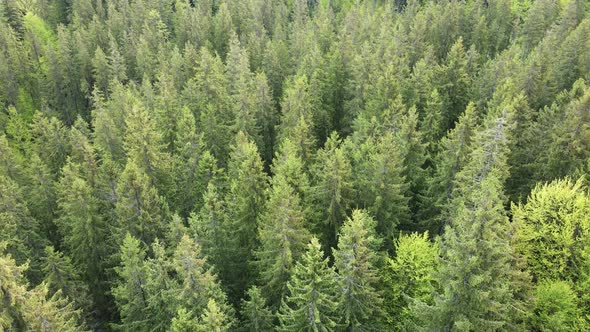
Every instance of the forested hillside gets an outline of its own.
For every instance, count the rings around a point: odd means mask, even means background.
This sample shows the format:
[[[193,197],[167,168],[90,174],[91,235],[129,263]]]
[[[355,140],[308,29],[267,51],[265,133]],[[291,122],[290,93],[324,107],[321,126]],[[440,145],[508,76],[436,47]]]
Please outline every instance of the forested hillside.
[[[0,0],[0,331],[351,331],[590,331],[590,2],[581,0]]]

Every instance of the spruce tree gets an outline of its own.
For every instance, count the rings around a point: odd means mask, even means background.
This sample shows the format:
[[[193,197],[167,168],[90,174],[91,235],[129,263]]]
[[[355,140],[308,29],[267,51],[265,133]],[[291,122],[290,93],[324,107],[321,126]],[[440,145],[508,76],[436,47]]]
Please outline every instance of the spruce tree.
[[[269,305],[274,308],[278,307],[280,299],[287,293],[287,282],[292,274],[295,263],[304,252],[309,236],[304,224],[304,216],[299,197],[285,180],[278,179],[273,185],[264,211],[260,218],[258,229],[261,244],[256,253],[256,262],[264,292],[269,300]]]
[[[77,271],[70,258],[52,247],[50,246],[45,248],[45,255],[43,258],[42,269],[45,275],[44,283],[48,289],[50,296],[57,295],[71,301],[76,309],[81,309],[87,315],[91,314],[92,306],[92,301],[89,295],[89,289],[88,285],[84,283],[79,272]]]
[[[263,169],[264,165],[260,157],[256,145],[243,132],[239,132],[236,137],[236,142],[229,159],[228,165],[229,191],[226,198],[228,213],[226,222],[223,226],[225,232],[224,236],[227,244],[223,265],[219,267],[222,272],[222,276],[236,298],[232,299],[237,303],[247,288],[249,280],[253,274],[248,265],[253,259],[254,250],[258,247],[258,237],[256,232],[258,228],[258,219],[264,208],[267,184],[267,177]]]
[[[340,145],[341,141],[337,134],[333,133],[327,141],[323,149],[318,151],[317,162],[311,172],[314,183],[311,190],[311,195],[312,207],[314,215],[312,229],[322,233],[323,243],[328,249],[336,245],[336,235],[340,227],[343,223],[352,204],[352,196],[353,188],[351,179],[352,177],[352,171],[349,159]]]
[[[146,268],[144,260],[146,256],[146,251],[141,246],[141,242],[128,233],[127,233],[121,246],[120,259],[120,265],[115,270],[119,279],[112,289],[112,293],[120,314],[121,318],[120,328],[127,330],[143,330],[148,328],[149,314],[147,310],[149,297],[146,290],[147,278]]]
[[[274,316],[268,307],[265,299],[262,294],[260,288],[253,286],[247,290],[247,299],[242,299],[241,309],[240,313],[243,318],[242,324],[244,331],[250,332],[265,331],[273,331],[273,322]]]
[[[330,331],[335,330],[338,317],[335,310],[338,306],[336,297],[337,287],[336,274],[332,267],[328,267],[328,259],[324,257],[318,239],[313,237],[308,245],[306,253],[301,258],[294,268],[291,278],[288,284],[289,293],[283,301],[278,315],[280,323],[279,331]]]
[[[356,184],[358,192],[358,201],[360,205],[366,208],[377,221],[377,231],[386,241],[385,245],[391,247],[391,241],[400,224],[407,224],[410,218],[410,213],[408,205],[409,199],[406,195],[408,186],[403,175],[404,168],[401,149],[393,133],[389,132],[380,137],[373,139],[369,139],[360,147],[355,147],[355,153],[367,152],[355,166],[358,171],[356,177]]]
[[[115,212],[118,219],[115,228],[114,235],[120,237],[115,241],[121,241],[125,233],[129,232],[143,243],[149,245],[156,237],[163,238],[164,226],[168,216],[167,205],[163,198],[159,195],[157,189],[150,184],[150,180],[145,170],[136,165],[134,161],[130,160],[127,164],[120,178],[117,188],[117,194],[118,200],[115,207]]]
[[[516,295],[519,290],[515,278],[517,273],[514,261],[515,255],[510,243],[508,219],[503,205],[505,198],[501,187],[507,176],[506,161],[511,130],[513,125],[512,110],[508,106],[489,114],[484,127],[476,136],[474,140],[475,149],[471,152],[468,164],[457,174],[453,196],[450,224],[446,227],[442,242],[440,269],[436,279],[442,290],[436,297],[433,306],[419,305],[422,310],[421,316],[428,329],[490,330],[505,329],[517,329],[522,322],[521,311],[522,303]]]
[[[197,332],[224,332],[229,331],[232,325],[230,318],[223,311],[218,305],[214,299],[210,298],[208,302],[205,310],[201,317],[201,319],[197,326]]]
[[[341,318],[339,323],[348,331],[361,331],[379,329],[381,323],[382,307],[382,297],[377,288],[379,277],[377,266],[379,258],[377,250],[382,244],[375,231],[376,223],[367,213],[361,210],[354,210],[351,217],[346,220],[340,231],[338,246],[334,251],[334,265],[338,274],[337,310]]]
[[[459,119],[456,126],[440,141],[440,151],[436,156],[433,162],[434,166],[434,172],[428,180],[427,203],[422,208],[426,211],[422,214],[428,217],[426,226],[435,234],[439,234],[442,230],[445,222],[448,218],[450,210],[449,204],[453,196],[456,175],[463,169],[468,162],[470,153],[473,148],[472,143],[477,125],[477,114],[474,104],[470,103],[463,114]]]
[[[209,299],[214,299],[223,312],[227,313],[233,318],[230,307],[226,302],[226,296],[217,280],[217,276],[212,271],[206,260],[201,254],[200,246],[192,239],[188,235],[184,235],[181,239],[176,248],[173,255],[173,264],[180,286],[179,291],[176,296],[178,306],[187,309],[195,318],[205,311]]]

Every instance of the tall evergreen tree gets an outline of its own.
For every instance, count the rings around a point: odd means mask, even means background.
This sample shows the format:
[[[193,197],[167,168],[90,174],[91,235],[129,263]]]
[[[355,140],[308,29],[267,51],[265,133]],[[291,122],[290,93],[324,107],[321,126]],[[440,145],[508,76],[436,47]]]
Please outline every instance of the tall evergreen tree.
[[[228,165],[229,191],[226,199],[228,211],[228,222],[224,225],[226,240],[229,246],[224,249],[228,252],[224,257],[223,266],[218,267],[223,271],[222,275],[235,296],[235,303],[242,297],[248,286],[248,281],[253,274],[248,265],[253,259],[254,250],[258,247],[258,237],[256,232],[258,228],[258,219],[264,208],[267,184],[267,177],[263,170],[264,166],[255,143],[248,139],[244,132],[239,132],[236,137],[236,142],[229,159]]]
[[[144,169],[140,168],[132,159],[127,164],[120,178],[117,188],[117,194],[118,200],[116,204],[115,211],[118,220],[114,231],[115,241],[122,241],[123,234],[128,232],[145,244],[150,244],[156,237],[163,238],[164,226],[168,216],[168,208],[166,203],[163,198],[159,195],[157,189],[150,184],[149,178]]]
[[[337,310],[341,318],[339,323],[343,325],[344,329],[351,331],[363,331],[375,329],[380,329],[382,310],[381,305],[383,301],[380,293],[377,288],[379,277],[377,265],[379,259],[377,251],[382,242],[375,233],[376,222],[365,212],[361,210],[354,210],[351,217],[346,220],[340,232],[338,246],[334,251],[334,265],[338,274]]]
[[[120,266],[115,269],[119,277],[119,280],[112,289],[112,293],[121,316],[120,328],[128,330],[141,330],[149,328],[146,323],[149,319],[149,314],[146,309],[148,305],[148,295],[146,289],[147,278],[146,269],[144,261],[146,254],[145,249],[142,248],[139,240],[127,233],[121,247],[121,251],[120,256],[121,262]]]
[[[337,134],[333,133],[326,143],[323,149],[318,152],[316,165],[312,170],[312,178],[314,183],[311,190],[312,196],[311,198],[314,217],[312,228],[318,232],[322,233],[323,243],[328,249],[332,247],[336,244],[336,235],[340,227],[343,223],[352,204],[351,200],[353,188],[351,179],[352,173],[350,162],[341,145],[341,141]]]
[[[216,306],[223,312],[228,315],[229,319],[233,321],[233,313],[231,313],[231,308],[226,302],[226,296],[219,284],[216,276],[208,265],[205,258],[202,257],[200,247],[196,242],[187,235],[184,235],[181,239],[176,248],[173,255],[173,265],[178,277],[181,286],[176,297],[179,306],[189,311],[193,317],[197,317],[207,309],[209,299],[216,301]]]
[[[335,329],[338,318],[334,309],[338,307],[336,297],[337,290],[336,273],[328,264],[328,259],[323,257],[324,256],[317,238],[313,237],[308,245],[307,251],[293,269],[293,273],[288,284],[289,294],[283,301],[278,316],[281,323],[279,331],[331,331]]]
[[[260,218],[258,229],[261,244],[260,248],[256,251],[257,265],[264,291],[268,298],[271,307],[277,308],[280,300],[287,292],[287,282],[292,274],[295,263],[302,255],[309,236],[304,224],[304,217],[299,197],[285,180],[279,179],[272,187],[269,198],[264,211]]]
[[[425,306],[422,317],[428,328],[435,329],[487,330],[508,329],[516,329],[522,322],[522,302],[516,295],[519,290],[516,283],[515,258],[513,249],[510,244],[508,219],[503,206],[505,197],[502,191],[502,185],[508,174],[506,164],[508,145],[513,124],[513,110],[503,106],[499,111],[490,112],[484,127],[474,139],[475,148],[470,155],[470,160],[463,170],[457,174],[450,223],[446,228],[443,236],[440,268],[437,279],[441,286],[441,291],[432,306]]]
[[[423,206],[424,213],[429,219],[426,226],[436,234],[441,232],[445,223],[449,216],[450,208],[450,202],[453,197],[453,193],[455,185],[455,178],[458,172],[462,170],[468,162],[470,153],[473,148],[472,143],[477,125],[477,114],[474,104],[470,103],[467,107],[457,123],[455,128],[449,131],[447,135],[440,142],[440,151],[436,156],[434,160],[434,173],[428,180],[428,203]]]

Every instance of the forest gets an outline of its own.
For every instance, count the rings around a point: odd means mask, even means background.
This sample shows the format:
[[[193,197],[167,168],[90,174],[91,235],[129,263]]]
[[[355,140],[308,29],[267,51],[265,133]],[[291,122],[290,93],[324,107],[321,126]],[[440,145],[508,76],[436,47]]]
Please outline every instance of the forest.
[[[590,1],[577,0],[0,0],[0,331],[169,331],[173,332],[278,331],[590,331]]]

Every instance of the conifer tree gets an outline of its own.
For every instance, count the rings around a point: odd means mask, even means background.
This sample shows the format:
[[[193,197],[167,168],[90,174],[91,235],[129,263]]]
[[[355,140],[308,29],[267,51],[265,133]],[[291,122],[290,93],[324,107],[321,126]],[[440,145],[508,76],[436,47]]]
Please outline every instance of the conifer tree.
[[[359,195],[358,202],[368,210],[377,222],[377,231],[386,241],[386,245],[390,246],[395,232],[400,224],[407,224],[410,217],[408,204],[409,198],[405,196],[408,189],[403,174],[404,168],[401,149],[398,141],[390,131],[377,139],[369,139],[358,149],[367,151],[366,156],[356,167],[358,171],[356,179]]]
[[[289,139],[286,139],[282,141],[274,159],[271,168],[273,175],[271,179],[271,183],[277,182],[279,178],[286,180],[288,184],[292,187],[299,196],[304,204],[309,200],[310,190],[310,183],[308,174],[304,163],[302,159],[301,152],[298,148],[297,144]],[[303,209],[307,209],[306,205]],[[309,211],[304,212],[309,213]]]
[[[443,236],[440,269],[436,280],[441,286],[441,293],[435,297],[435,303],[431,306],[422,306],[423,312],[421,317],[429,329],[459,329],[464,330],[481,329],[488,330],[517,328],[522,322],[521,312],[523,304],[516,295],[519,290],[515,278],[517,274],[514,262],[515,256],[509,241],[508,219],[503,207],[505,197],[502,191],[502,186],[507,176],[506,161],[511,130],[513,125],[512,110],[505,106],[499,111],[490,112],[484,127],[476,136],[474,142],[476,148],[471,152],[469,161],[465,168],[457,174],[450,223],[446,228]]]
[[[339,324],[349,331],[380,329],[382,310],[381,306],[383,299],[376,287],[379,282],[379,276],[377,268],[378,256],[377,251],[381,244],[381,240],[377,236],[375,232],[376,222],[365,212],[361,210],[354,210],[351,217],[346,220],[339,234],[338,246],[334,251],[334,265],[338,274],[337,310],[341,318]]]
[[[213,298],[210,298],[208,302],[205,310],[201,317],[201,321],[197,324],[197,332],[225,332],[230,330],[232,324],[230,319],[217,304]]]
[[[248,263],[253,260],[253,252],[258,246],[259,241],[256,232],[258,228],[257,221],[264,207],[267,184],[267,177],[263,169],[263,163],[260,157],[256,146],[243,132],[239,132],[236,137],[236,142],[229,159],[228,165],[229,191],[226,198],[228,211],[227,222],[223,225],[227,244],[223,265],[218,267],[223,271],[222,275],[232,291],[237,297],[235,301],[242,297],[247,288],[248,280],[253,274],[249,270]]]
[[[209,178],[203,176],[208,170],[202,168],[207,166],[205,158],[205,145],[203,139],[203,135],[196,132],[196,127],[195,120],[192,113],[188,108],[184,107],[181,111],[180,117],[178,123],[178,134],[175,144],[177,151],[174,155],[175,163],[175,186],[174,203],[173,208],[176,210],[184,217],[188,216],[197,207],[201,205],[203,193],[205,192]],[[212,173],[217,173],[214,168]],[[214,162],[211,166],[215,166]]]
[[[128,158],[136,166],[142,170],[142,172],[149,176],[149,183],[154,186],[163,194],[167,194],[169,183],[170,156],[167,152],[166,154],[162,136],[156,129],[154,121],[150,118],[146,110],[139,105],[134,105],[127,115],[125,122],[127,127],[124,143]]]
[[[286,138],[289,138],[295,141],[296,128],[300,126],[299,122],[304,121],[310,128],[313,124],[313,109],[310,87],[306,75],[298,75],[290,79],[286,86],[284,94],[281,103],[281,107],[282,115],[280,124],[278,130],[278,140],[279,142]]]
[[[173,269],[171,260],[167,256],[164,246],[156,239],[152,245],[153,258],[149,258],[144,265],[146,275],[145,290],[148,295],[146,311],[148,312],[148,320],[147,325],[154,331],[166,331],[174,316],[177,305],[177,299],[179,284],[173,279],[172,275]]]
[[[8,254],[10,254],[18,264],[23,264],[29,260],[31,268],[27,272],[33,280],[38,281],[40,269],[39,260],[46,242],[45,238],[41,236],[40,227],[37,220],[31,216],[24,200],[22,196],[22,192],[16,183],[8,178],[0,175],[0,214],[2,221],[0,224],[0,242],[7,242],[3,250]]]
[[[66,161],[66,157],[70,152],[70,148],[67,128],[55,117],[48,118],[40,113],[36,113],[31,126],[31,130],[33,138],[33,144],[34,150],[43,162],[49,167],[51,174],[57,174]]]
[[[198,325],[198,320],[192,317],[188,311],[183,308],[179,308],[176,314],[176,316],[172,319],[170,329],[171,332],[199,332]]]
[[[253,286],[248,289],[247,294],[248,299],[243,299],[241,307],[241,315],[243,319],[242,325],[245,331],[249,332],[266,331],[273,331],[273,322],[274,316],[267,306],[266,301],[260,290],[257,286]]]
[[[0,282],[2,286],[0,290],[3,300],[3,304],[0,308],[0,328],[8,330],[55,331],[85,331],[84,323],[80,321],[79,311],[75,310],[70,302],[61,296],[59,291],[53,296],[49,296],[48,284],[42,283],[31,290],[27,290],[28,286],[23,274],[28,265],[19,266],[11,256],[5,253],[6,243],[0,241]]]
[[[82,281],[80,273],[76,269],[71,260],[68,256],[64,256],[61,252],[56,251],[53,247],[49,246],[45,248],[45,255],[43,258],[42,269],[45,275],[44,283],[48,289],[51,296],[57,295],[66,299],[72,302],[75,308],[83,310],[87,315],[91,313],[92,307],[92,301],[89,295],[89,287]]]
[[[454,187],[456,174],[463,169],[468,162],[470,152],[474,148],[471,146],[474,136],[474,132],[477,127],[477,114],[474,104],[470,103],[463,114],[459,119],[455,128],[449,131],[447,135],[440,141],[440,151],[436,156],[434,160],[434,173],[428,180],[428,208],[423,207],[430,218],[427,227],[437,234],[441,232],[444,225],[442,224],[448,219],[449,213],[449,205],[452,198]]]
[[[427,232],[421,234],[415,233],[407,235],[402,235],[395,241],[395,257],[388,258],[383,269],[384,295],[384,307],[387,313],[386,318],[389,327],[396,330],[408,330],[416,328],[416,316],[411,311],[409,305],[413,298],[431,305],[433,300],[432,295],[436,288],[434,277],[438,264],[439,250],[438,246],[429,241]]]
[[[115,270],[118,275],[119,281],[114,286],[112,290],[113,297],[121,315],[121,321],[120,328],[127,330],[142,330],[148,328],[147,323],[149,320],[149,313],[146,309],[148,306],[148,295],[146,290],[147,276],[144,260],[146,255],[145,249],[141,247],[140,241],[136,239],[131,235],[127,233],[121,247],[120,257],[121,263]]]
[[[279,178],[273,185],[264,211],[258,224],[258,230],[261,244],[260,248],[256,251],[257,265],[264,292],[267,296],[271,307],[277,308],[280,300],[287,292],[287,283],[292,273],[295,263],[304,252],[309,236],[304,224],[304,216],[299,197],[285,180]]]
[[[314,184],[311,191],[313,196],[309,198],[313,201],[314,219],[313,229],[322,232],[323,236],[323,244],[328,248],[333,247],[336,243],[336,235],[340,226],[342,225],[351,206],[352,190],[352,172],[350,162],[345,154],[343,149],[340,145],[341,141],[337,134],[333,133],[327,141],[323,149],[318,152],[317,159],[317,163],[312,171],[312,176]]]
[[[55,239],[55,226],[53,222],[56,214],[56,197],[54,177],[46,164],[40,159],[38,155],[33,154],[29,159],[28,167],[25,170],[25,177],[26,185],[22,188],[29,193],[26,197],[30,213],[39,223],[42,228],[39,229],[45,236],[51,239]]]
[[[202,257],[200,246],[192,239],[188,235],[184,235],[181,239],[176,248],[173,255],[173,265],[178,277],[180,284],[180,288],[176,297],[178,302],[179,307],[185,308],[195,317],[203,313],[210,298],[215,300],[222,311],[226,313],[230,313],[230,308],[226,301],[226,296],[219,284],[216,276],[208,265],[205,258]],[[229,314],[231,318],[234,314]]]
[[[164,224],[168,217],[167,205],[156,189],[150,183],[148,176],[143,169],[136,165],[134,161],[130,160],[127,164],[120,178],[117,188],[117,194],[118,200],[116,204],[115,212],[118,219],[114,236],[121,236],[115,241],[121,241],[124,234],[128,232],[139,240],[145,244],[150,244],[156,237],[163,238]]]
[[[291,278],[288,284],[289,293],[283,301],[278,315],[280,322],[279,331],[331,331],[335,329],[338,318],[334,309],[338,307],[336,297],[337,290],[336,273],[328,264],[328,259],[324,256],[317,238],[313,237],[308,245],[306,253],[301,258],[294,268]]]
[[[69,163],[63,168],[63,175],[58,184],[58,195],[59,217],[56,221],[60,233],[63,237],[65,247],[68,251],[69,255],[81,270],[94,289],[101,283],[103,261],[106,257],[108,248],[105,243],[107,239],[107,226],[99,208],[98,198],[94,196],[92,189],[84,179],[79,176],[80,165]]]

